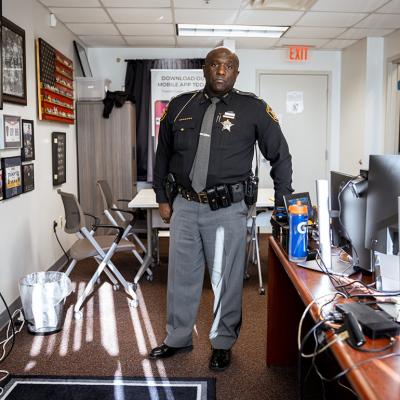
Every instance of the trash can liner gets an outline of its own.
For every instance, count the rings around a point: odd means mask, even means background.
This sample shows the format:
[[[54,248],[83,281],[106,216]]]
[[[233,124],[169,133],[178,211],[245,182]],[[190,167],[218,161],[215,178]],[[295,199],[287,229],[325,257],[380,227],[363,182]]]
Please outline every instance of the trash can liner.
[[[28,328],[31,332],[44,331],[48,332],[60,329],[63,318],[63,306],[65,299],[72,291],[72,285],[71,281],[65,273],[52,271],[38,272],[30,274],[20,279],[19,286],[21,299],[23,307],[25,318],[28,323]]]

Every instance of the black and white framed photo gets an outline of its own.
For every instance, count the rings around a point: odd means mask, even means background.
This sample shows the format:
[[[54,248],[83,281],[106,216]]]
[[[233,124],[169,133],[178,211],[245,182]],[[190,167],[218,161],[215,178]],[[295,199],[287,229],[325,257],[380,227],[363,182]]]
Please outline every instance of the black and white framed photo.
[[[0,202],[3,198],[3,177],[2,170],[0,167]]]
[[[23,193],[28,192],[34,190],[34,166],[33,162],[28,164],[23,164],[22,167],[22,174],[23,180],[22,178],[23,188]]]
[[[3,81],[2,76],[3,76],[2,65],[3,65],[2,60],[2,51],[0,51],[0,109],[3,109],[3,95],[2,85]],[[0,43],[2,43],[2,0],[0,0]]]
[[[73,41],[77,57],[78,58],[82,73],[84,77],[91,77],[93,76],[87,56],[85,48],[78,42],[77,41]]]
[[[16,148],[20,148],[22,144],[21,135],[21,119],[19,116],[7,115],[2,115],[0,118],[0,149]]]
[[[2,86],[3,101],[6,102],[15,103],[23,105],[27,105],[26,72],[26,57],[25,34],[25,30],[21,28],[6,18],[2,17],[2,24],[1,28],[2,34]]]
[[[22,182],[21,159],[20,155],[13,157],[7,157],[1,159],[1,168],[3,172],[3,194],[4,200],[18,195],[22,193]]]
[[[34,135],[34,120],[25,120],[24,118],[21,122],[22,130],[22,151],[21,153],[22,161],[31,161],[35,159]]]
[[[52,164],[53,182],[53,186],[56,186],[66,182],[66,132],[52,132]]]

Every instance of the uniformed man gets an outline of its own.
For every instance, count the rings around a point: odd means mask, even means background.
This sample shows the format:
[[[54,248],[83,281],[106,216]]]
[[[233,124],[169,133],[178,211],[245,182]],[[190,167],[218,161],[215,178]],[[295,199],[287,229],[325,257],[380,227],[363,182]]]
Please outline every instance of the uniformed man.
[[[221,371],[227,368],[231,361],[231,349],[238,337],[242,318],[242,292],[245,261],[248,207],[244,200],[252,167],[255,141],[271,166],[271,176],[274,182],[276,206],[282,206],[284,194],[292,193],[291,182],[292,170],[290,153],[277,118],[269,106],[255,95],[232,89],[240,70],[238,57],[227,48],[220,47],[208,52],[203,69],[206,82],[204,90],[182,94],[172,99],[161,120],[154,175],[154,187],[161,217],[166,223],[170,222],[170,237],[167,306],[167,335],[163,343],[150,352],[151,358],[166,358],[178,353],[192,350],[192,333],[196,318],[202,289],[205,262],[208,266],[214,295],[214,317],[209,336],[213,348],[209,366],[213,370]],[[172,174],[179,192],[171,206],[168,201],[165,185],[167,174]]]

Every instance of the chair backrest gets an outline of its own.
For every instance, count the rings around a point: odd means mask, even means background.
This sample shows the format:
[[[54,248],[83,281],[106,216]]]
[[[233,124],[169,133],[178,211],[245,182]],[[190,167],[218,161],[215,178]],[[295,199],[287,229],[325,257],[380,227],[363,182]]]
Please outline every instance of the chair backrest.
[[[64,207],[65,215],[65,220],[66,220],[64,229],[66,233],[75,233],[79,232],[81,228],[85,227],[85,219],[84,214],[75,195],[71,193],[62,192],[61,189],[56,190],[60,195],[62,199]]]
[[[97,182],[97,186],[99,190],[103,204],[103,210],[107,210],[114,206],[114,202],[111,190],[109,185],[107,181],[105,180],[98,180]]]

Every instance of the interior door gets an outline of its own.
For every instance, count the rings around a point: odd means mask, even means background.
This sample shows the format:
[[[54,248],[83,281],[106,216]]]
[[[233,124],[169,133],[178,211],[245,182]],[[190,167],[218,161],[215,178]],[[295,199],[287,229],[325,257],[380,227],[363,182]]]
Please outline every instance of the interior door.
[[[327,179],[328,174],[327,161],[328,154],[327,149],[328,85],[328,76],[321,74],[293,74],[271,73],[260,73],[259,78],[259,94],[272,108],[279,118],[282,130],[287,140],[292,157],[293,169],[293,187],[296,192],[309,192],[313,203],[316,204],[316,179]],[[270,169],[269,164],[262,156],[260,166],[260,187],[274,187],[269,175]]]

